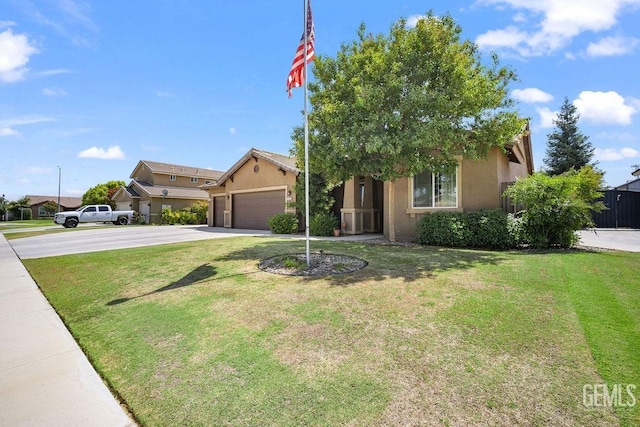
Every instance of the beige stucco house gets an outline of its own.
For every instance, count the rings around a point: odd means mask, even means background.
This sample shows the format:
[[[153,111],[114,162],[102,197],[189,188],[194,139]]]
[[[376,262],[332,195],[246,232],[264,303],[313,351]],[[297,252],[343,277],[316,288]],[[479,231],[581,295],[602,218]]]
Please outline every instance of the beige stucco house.
[[[333,195],[336,201],[335,209],[345,234],[381,233],[390,238],[414,238],[418,222],[422,216],[439,210],[460,211],[471,211],[500,208],[508,210],[509,206],[502,195],[507,185],[518,178],[532,174],[534,170],[530,135],[528,127],[524,133],[516,138],[502,150],[494,147],[485,159],[479,161],[463,160],[454,172],[444,173],[427,171],[412,177],[401,178],[393,182],[382,182],[367,176],[355,177],[333,190]],[[286,203],[295,200],[294,186],[300,171],[296,167],[296,158],[267,152],[253,148],[216,182],[202,187],[210,193],[209,226],[258,229],[268,229],[267,218],[275,213],[294,212]]]
[[[295,209],[288,206],[289,202],[295,201],[294,189],[299,172],[296,167],[295,158],[252,148],[237,162],[216,181],[202,186],[202,189],[208,191],[210,198],[210,205],[208,219],[209,226],[233,228],[256,229],[269,229],[267,219],[274,214],[290,212],[295,213]]]
[[[224,173],[220,171],[144,160],[140,160],[130,175],[132,180],[129,184],[118,189],[113,198],[117,205],[117,209],[124,210],[132,209],[140,213],[147,223],[160,223],[162,210],[167,207],[177,211],[199,202],[209,203],[209,196],[208,192],[198,187],[214,183]]]

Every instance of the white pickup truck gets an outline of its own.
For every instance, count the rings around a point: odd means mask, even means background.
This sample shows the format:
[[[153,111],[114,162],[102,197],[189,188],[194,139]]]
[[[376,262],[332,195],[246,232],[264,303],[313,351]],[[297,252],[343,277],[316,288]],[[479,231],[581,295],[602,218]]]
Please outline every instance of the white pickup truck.
[[[88,205],[81,207],[75,211],[67,211],[55,213],[54,222],[62,225],[66,228],[75,228],[79,223],[100,222],[111,222],[116,225],[126,225],[134,218],[134,210],[124,211],[113,211],[109,205]]]

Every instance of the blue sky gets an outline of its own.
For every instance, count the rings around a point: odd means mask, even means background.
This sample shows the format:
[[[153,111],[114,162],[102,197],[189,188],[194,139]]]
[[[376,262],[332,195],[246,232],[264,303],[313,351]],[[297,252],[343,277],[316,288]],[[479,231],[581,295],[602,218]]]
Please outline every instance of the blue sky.
[[[129,181],[129,175],[140,159],[225,170],[251,147],[287,154],[292,128],[302,122],[303,90],[295,89],[293,99],[287,99],[285,82],[302,30],[303,1],[142,0],[138,1],[0,0],[0,192],[12,201],[26,194],[57,195],[60,166],[62,196],[80,195],[93,185],[115,179]],[[577,106],[581,116],[579,126],[596,148],[596,157],[609,185],[619,185],[631,179],[632,165],[640,163],[640,26],[640,0],[575,0],[363,1],[314,0],[313,5],[317,55],[335,55],[341,43],[355,39],[358,26],[364,21],[371,33],[386,33],[394,21],[404,16],[410,22],[431,8],[437,14],[450,13],[463,30],[463,37],[476,41],[485,56],[495,50],[503,63],[515,69],[520,80],[511,86],[521,114],[531,119],[535,168],[541,169],[553,116],[566,97]]]

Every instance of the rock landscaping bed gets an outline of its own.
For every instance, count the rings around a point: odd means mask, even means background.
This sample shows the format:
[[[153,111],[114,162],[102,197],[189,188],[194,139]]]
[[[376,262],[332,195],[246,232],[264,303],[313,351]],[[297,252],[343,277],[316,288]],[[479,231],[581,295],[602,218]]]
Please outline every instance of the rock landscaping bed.
[[[322,252],[310,254],[310,264],[308,268],[305,253],[279,255],[261,261],[258,266],[262,270],[274,274],[298,276],[320,276],[337,275],[349,273],[363,269],[368,265],[367,262],[358,258],[346,255],[326,253]]]

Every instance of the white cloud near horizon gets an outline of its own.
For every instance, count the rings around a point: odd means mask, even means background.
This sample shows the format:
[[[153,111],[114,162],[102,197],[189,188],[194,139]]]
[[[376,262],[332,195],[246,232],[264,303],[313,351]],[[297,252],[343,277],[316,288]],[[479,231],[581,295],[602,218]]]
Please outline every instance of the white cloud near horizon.
[[[629,147],[625,147],[620,149],[608,148],[595,148],[594,153],[594,159],[597,161],[615,161],[625,159],[640,158],[640,151]]]
[[[237,129],[234,127],[230,127],[229,129],[229,133],[233,135],[236,135],[237,133]]]
[[[118,145],[114,145],[116,146],[111,146],[106,149],[95,146],[82,151],[78,155],[78,157],[83,158],[92,158],[106,160],[125,160],[125,154]]]
[[[24,34],[14,34],[11,28],[9,28],[0,33],[0,82],[9,83],[14,83],[24,79],[25,75],[28,71],[27,65],[30,59],[31,55],[38,53],[38,49],[30,43],[28,37]]]
[[[628,104],[633,103],[637,105],[637,100],[631,98],[627,100],[614,91],[603,92],[597,91],[582,91],[573,103],[577,109],[581,119],[600,124],[629,125],[632,117],[639,110],[633,105]]]
[[[552,101],[554,98],[552,95],[541,90],[536,88],[527,88],[523,89],[516,89],[512,91],[512,97],[517,100],[527,103],[544,103]]]
[[[570,44],[573,38],[584,32],[598,32],[607,30],[613,27],[617,22],[618,15],[626,8],[640,5],[640,0],[542,0],[538,1],[520,0],[480,0],[480,4],[490,5],[503,10],[508,7],[514,10],[514,22],[531,21],[527,28],[537,28],[531,31],[522,30],[519,26],[511,25],[503,29],[491,30],[477,37],[476,42],[481,49],[505,49],[512,50],[525,57],[546,55],[561,49]]]

